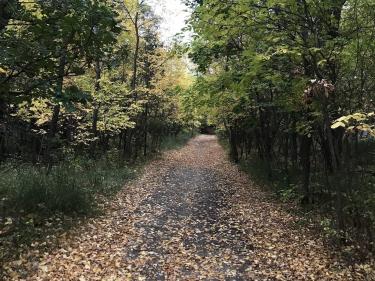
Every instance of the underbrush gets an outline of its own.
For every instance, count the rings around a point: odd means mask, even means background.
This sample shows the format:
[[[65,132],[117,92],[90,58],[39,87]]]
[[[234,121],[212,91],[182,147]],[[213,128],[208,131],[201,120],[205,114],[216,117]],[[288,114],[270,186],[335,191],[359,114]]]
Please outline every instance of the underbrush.
[[[242,158],[239,163],[241,169],[251,176],[254,182],[269,193],[274,199],[284,203],[288,211],[298,215],[299,219],[298,224],[311,227],[325,238],[326,242],[335,247],[339,247],[348,260],[357,260],[372,255],[375,251],[375,199],[374,146],[369,144],[361,144],[355,159],[351,159],[344,167],[334,175],[327,174],[319,161],[314,161],[312,166],[309,197],[307,200],[302,187],[303,176],[301,167],[293,167],[291,162],[285,171],[285,162],[277,162],[276,158],[271,165],[260,159],[253,153]],[[342,194],[340,213],[338,213],[337,202],[337,190],[341,190]],[[220,139],[222,146],[229,152],[228,142],[224,139]],[[338,214],[341,220],[341,228],[338,222]]]
[[[23,251],[27,251],[32,247],[43,249],[51,248],[56,246],[58,237],[72,227],[85,222],[87,217],[102,213],[103,200],[111,200],[129,179],[134,178],[142,167],[152,156],[147,159],[140,159],[135,163],[126,162],[119,151],[113,150],[96,159],[82,156],[78,157],[68,153],[64,154],[66,159],[49,168],[44,165],[34,165],[24,162],[8,161],[0,166],[0,264],[5,261],[17,259]],[[192,137],[191,133],[182,133],[176,137],[172,136],[164,140],[161,150],[175,149],[183,146]]]
[[[271,179],[266,171],[267,164],[255,157],[240,162],[241,169],[251,176],[254,181],[260,186],[272,194],[276,200],[283,202],[289,212],[296,214],[299,218],[298,225],[307,226],[311,229],[319,233],[331,247],[339,248],[344,258],[349,262],[368,258],[372,256],[375,251],[374,237],[375,221],[375,178],[370,175],[361,175],[355,176],[342,173],[330,179],[331,184],[341,184],[341,189],[343,190],[342,213],[344,228],[339,228],[337,224],[336,194],[325,186],[324,176],[317,172],[312,177],[310,202],[305,201],[305,198],[301,189],[301,173],[298,169],[294,170],[289,170],[287,174],[281,169],[273,166]],[[356,189],[349,188],[354,185]],[[351,186],[347,186],[350,180]],[[338,177],[340,181],[336,180]]]
[[[22,213],[37,213],[46,216],[59,212],[69,215],[84,215],[95,209],[97,201],[97,195],[109,196],[115,194],[127,180],[133,177],[138,166],[142,166],[147,159],[143,159],[135,163],[131,164],[125,161],[117,150],[112,150],[98,159],[81,156],[77,157],[67,154],[64,160],[50,167],[43,165],[35,165],[10,161],[0,166],[0,209],[1,213],[0,220],[4,220],[5,215],[11,216]],[[184,132],[174,136],[169,136],[164,139],[160,148],[162,151],[179,148],[185,144],[194,135],[190,132]]]
[[[0,183],[0,192],[2,213],[23,213],[36,212],[46,214],[57,212],[69,214],[84,214],[91,210],[95,205],[95,194],[101,194],[108,195],[118,190],[127,179],[131,178],[134,173],[133,170],[126,165],[113,153],[109,153],[104,157],[97,160],[81,157],[68,159],[50,167],[27,164],[17,165],[17,163],[9,163],[1,167],[0,174],[2,179]]]
[[[83,157],[70,157],[49,168],[45,166],[14,162],[3,164],[0,169],[0,264],[5,261],[17,259],[21,253],[32,247],[50,248],[55,246],[57,237],[71,227],[84,221],[86,216],[100,210],[99,205],[99,198],[103,198],[115,193],[123,186],[124,182],[134,176],[134,168],[129,167],[118,157],[116,152],[112,152],[101,158],[96,160]]]
[[[267,170],[269,166],[265,162],[254,157],[245,160],[241,160],[239,164],[242,170],[251,175],[253,180],[255,180],[257,184],[268,190],[273,192],[281,201],[285,202],[298,201],[302,200],[302,196],[299,191],[299,187],[298,176],[299,171],[295,170],[290,170],[287,175],[283,170],[279,169],[273,169],[271,178]]]

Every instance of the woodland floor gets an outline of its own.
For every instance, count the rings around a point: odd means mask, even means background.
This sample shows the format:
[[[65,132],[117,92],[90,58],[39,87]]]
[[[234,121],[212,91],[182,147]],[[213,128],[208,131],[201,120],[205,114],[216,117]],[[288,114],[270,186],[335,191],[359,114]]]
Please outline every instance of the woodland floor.
[[[218,144],[216,137],[203,135],[193,138],[183,149],[166,152],[163,156],[147,165],[142,176],[125,187],[112,201],[107,203],[105,214],[92,219],[61,236],[57,247],[47,251],[35,249],[21,255],[19,260],[3,265],[6,280],[192,280],[373,280],[369,268],[364,266],[348,266],[338,260],[337,255],[325,247],[322,240],[307,229],[297,225],[298,218],[286,211],[284,207],[273,200],[252,183],[250,179],[228,160],[224,151]]]

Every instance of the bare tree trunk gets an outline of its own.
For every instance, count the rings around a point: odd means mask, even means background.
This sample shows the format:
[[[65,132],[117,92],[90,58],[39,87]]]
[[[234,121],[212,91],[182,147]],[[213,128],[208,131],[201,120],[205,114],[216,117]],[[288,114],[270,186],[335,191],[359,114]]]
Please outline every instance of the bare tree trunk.
[[[95,139],[92,144],[92,153],[94,153],[96,149],[96,145],[97,143],[96,139],[98,135],[97,125],[99,116],[99,109],[100,105],[95,102],[94,103],[93,115],[92,120],[92,132],[93,136]],[[96,73],[95,82],[95,92],[99,93],[100,89],[101,69],[99,57],[97,58],[95,64],[95,75]]]
[[[285,134],[284,151],[284,158],[285,156],[284,163],[284,171],[286,175],[288,182],[289,180],[289,133],[287,133]]]
[[[304,197],[302,201],[304,201],[301,203],[310,203],[311,198],[310,193],[310,170],[311,164],[310,160],[311,150],[312,139],[305,135],[301,137],[301,143],[300,152],[301,162],[303,170],[303,177],[302,181]]]
[[[336,188],[336,207],[337,225],[339,229],[344,229],[343,210],[343,193],[341,180],[337,173],[339,169],[338,163],[338,159],[336,153],[334,142],[328,110],[328,98],[324,96],[323,101],[323,110],[324,124],[325,132],[327,136],[328,145],[331,161],[332,171],[335,179],[334,184]]]
[[[147,126],[148,118],[148,104],[146,104],[145,107],[145,114],[144,123],[145,121],[144,128],[144,151],[143,153],[146,158],[147,154],[147,152],[148,144],[147,146],[148,136],[147,137],[148,129],[148,124]]]
[[[230,140],[230,151],[231,159],[236,163],[240,162],[239,161],[238,151],[237,146],[237,134],[236,129],[235,129],[231,127],[229,128]]]

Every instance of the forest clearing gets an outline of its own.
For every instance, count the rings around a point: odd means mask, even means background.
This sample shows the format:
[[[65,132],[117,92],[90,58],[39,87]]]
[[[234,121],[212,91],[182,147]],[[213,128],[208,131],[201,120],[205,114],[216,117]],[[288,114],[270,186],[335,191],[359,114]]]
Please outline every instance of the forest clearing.
[[[0,0],[0,280],[375,280],[375,4],[372,0],[62,0]]]

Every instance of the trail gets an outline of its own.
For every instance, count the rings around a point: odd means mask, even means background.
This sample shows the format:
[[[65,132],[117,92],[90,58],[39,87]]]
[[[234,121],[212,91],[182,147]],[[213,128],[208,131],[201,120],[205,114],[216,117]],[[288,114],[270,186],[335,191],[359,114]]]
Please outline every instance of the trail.
[[[161,158],[150,163],[145,169],[143,176],[126,187],[106,206],[107,212],[103,216],[91,219],[84,225],[60,238],[59,248],[45,252],[36,251],[22,257],[17,262],[6,265],[10,279],[41,280],[303,280],[366,280],[362,273],[349,271],[326,250],[321,240],[302,227],[296,225],[298,219],[284,210],[282,206],[273,201],[233,164],[228,159],[214,136],[201,135],[193,139],[182,149],[165,153]]]

